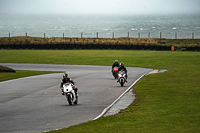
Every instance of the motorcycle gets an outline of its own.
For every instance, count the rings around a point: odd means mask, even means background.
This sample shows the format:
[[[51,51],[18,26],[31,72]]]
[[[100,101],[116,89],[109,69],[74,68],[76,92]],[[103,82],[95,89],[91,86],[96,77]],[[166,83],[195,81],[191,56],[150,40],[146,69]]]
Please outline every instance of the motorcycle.
[[[119,82],[123,88],[125,82],[127,82],[126,78],[126,74],[125,71],[120,71],[118,74],[118,81],[116,82]]]
[[[114,67],[112,71],[112,73],[115,79],[117,79],[118,75],[118,67]]]
[[[78,95],[77,97],[73,88],[73,84],[71,83],[66,83],[63,85],[63,89],[64,95],[65,95],[67,99],[69,104],[72,105],[73,103],[76,104],[78,103]]]

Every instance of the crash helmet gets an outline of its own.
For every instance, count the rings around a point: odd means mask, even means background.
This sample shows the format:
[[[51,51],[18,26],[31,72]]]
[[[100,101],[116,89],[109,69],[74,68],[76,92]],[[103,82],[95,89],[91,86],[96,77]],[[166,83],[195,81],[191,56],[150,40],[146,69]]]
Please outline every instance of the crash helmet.
[[[118,60],[115,60],[115,63],[118,63]]]
[[[64,73],[63,76],[63,78],[68,78],[70,76],[66,73]]]
[[[121,61],[120,66],[122,66],[123,68],[124,65]]]

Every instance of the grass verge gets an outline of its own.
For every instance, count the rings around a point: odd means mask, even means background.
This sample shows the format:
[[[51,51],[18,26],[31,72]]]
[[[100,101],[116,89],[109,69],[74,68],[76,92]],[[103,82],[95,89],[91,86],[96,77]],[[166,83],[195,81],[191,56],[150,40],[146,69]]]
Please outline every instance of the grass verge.
[[[4,81],[9,80],[20,78],[31,76],[39,75],[43,74],[58,73],[60,72],[46,71],[35,71],[21,70],[16,70],[16,72],[14,73],[7,73],[9,72],[4,73],[0,73],[0,82]]]
[[[200,54],[199,52],[186,52],[178,51],[174,52],[170,51],[155,51],[113,50],[54,50],[0,50],[0,57],[0,62],[27,63],[68,64],[103,65],[112,65],[112,64],[116,58],[120,62],[124,62],[126,66],[151,68],[160,69],[167,69],[168,71],[163,73],[148,75],[138,82],[134,87],[136,95],[136,99],[128,108],[123,110],[118,114],[107,117],[103,117],[97,120],[88,122],[57,131],[51,131],[56,133],[63,132],[73,133],[76,132],[81,133],[92,132],[103,133],[107,132],[112,133],[123,132],[127,133],[132,132],[143,132],[147,133],[162,132],[166,133],[171,132],[177,133],[190,132],[200,132],[200,89],[200,67],[199,69],[200,62],[199,58]],[[16,59],[14,61],[11,55],[15,55]]]

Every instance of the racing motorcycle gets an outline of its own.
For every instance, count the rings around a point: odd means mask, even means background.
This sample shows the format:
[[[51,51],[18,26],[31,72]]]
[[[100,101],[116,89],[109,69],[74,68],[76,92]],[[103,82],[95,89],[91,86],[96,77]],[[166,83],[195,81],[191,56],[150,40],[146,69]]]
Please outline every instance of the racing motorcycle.
[[[73,88],[73,84],[71,83],[66,83],[64,84],[63,85],[63,89],[64,95],[65,95],[67,99],[69,104],[72,105],[73,103],[76,104],[78,103],[78,95],[77,97]]]
[[[127,82],[126,75],[125,71],[120,71],[118,74],[118,81],[116,82],[119,82],[123,88],[125,82]]]
[[[113,67],[112,73],[115,79],[117,79],[118,75],[118,67]]]

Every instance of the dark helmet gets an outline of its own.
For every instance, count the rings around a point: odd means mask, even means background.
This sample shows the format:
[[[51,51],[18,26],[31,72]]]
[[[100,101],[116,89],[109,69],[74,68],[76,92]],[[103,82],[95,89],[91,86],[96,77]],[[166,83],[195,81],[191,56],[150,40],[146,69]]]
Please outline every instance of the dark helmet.
[[[63,76],[63,78],[68,78],[68,74],[66,73],[64,73]]]
[[[119,65],[123,67],[125,65],[123,63],[119,63],[121,64]]]

